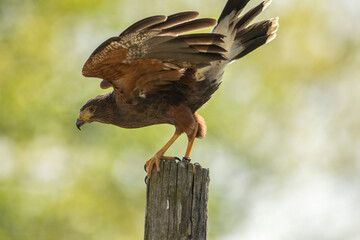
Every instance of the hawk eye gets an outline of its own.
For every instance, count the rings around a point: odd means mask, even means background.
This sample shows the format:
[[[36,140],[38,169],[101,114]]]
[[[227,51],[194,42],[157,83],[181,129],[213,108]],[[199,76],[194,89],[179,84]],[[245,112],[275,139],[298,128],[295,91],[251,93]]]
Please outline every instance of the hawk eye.
[[[91,106],[87,109],[92,113],[94,113],[96,109],[96,107],[95,106]]]

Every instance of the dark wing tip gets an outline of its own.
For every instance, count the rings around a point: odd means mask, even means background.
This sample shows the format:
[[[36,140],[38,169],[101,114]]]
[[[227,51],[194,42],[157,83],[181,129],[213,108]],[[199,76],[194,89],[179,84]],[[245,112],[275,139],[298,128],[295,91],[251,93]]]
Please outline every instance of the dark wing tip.
[[[199,12],[195,11],[184,11],[186,12],[181,12],[174,14],[168,16],[168,20],[170,20],[176,18],[185,18],[190,20],[194,19],[199,16]]]
[[[133,24],[123,31],[119,36],[123,36],[129,34],[133,32],[140,31],[144,29],[148,28],[163,22],[167,20],[167,16],[163,15],[155,15],[157,16],[153,16],[145,18]]]
[[[217,20],[210,18],[201,18],[203,19],[198,19],[180,24],[174,26],[163,30],[161,33],[161,34],[166,35],[170,34],[171,35],[176,35],[192,31],[203,29],[215,26],[217,24]]]
[[[166,21],[159,23],[155,25],[151,26],[151,29],[166,29],[182,23],[188,22],[197,18],[199,14],[198,12],[194,11],[189,11],[185,12],[182,12],[170,15],[167,17]]]
[[[233,11],[238,12],[244,8],[250,0],[228,0],[218,20],[219,22]]]

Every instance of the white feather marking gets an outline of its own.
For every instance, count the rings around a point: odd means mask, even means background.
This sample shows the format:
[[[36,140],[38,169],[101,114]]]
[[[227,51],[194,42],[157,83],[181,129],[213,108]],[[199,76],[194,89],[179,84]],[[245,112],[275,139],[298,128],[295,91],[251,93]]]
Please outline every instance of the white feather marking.
[[[231,53],[230,51],[229,59],[233,59],[236,55],[244,50],[244,46],[239,42],[234,42],[234,43],[231,48]]]
[[[145,99],[146,98],[146,94],[142,91],[139,93],[139,97]]]
[[[202,81],[206,79],[211,80],[216,80],[220,81],[224,71],[224,67],[228,64],[228,60],[224,60],[226,61],[213,61],[210,66],[208,66],[201,68],[196,71],[195,76],[196,81]]]
[[[234,9],[231,13],[226,16],[219,22],[217,26],[213,28],[212,33],[218,33],[224,35],[223,42],[220,46],[226,50],[223,54],[226,59],[231,59],[231,53],[233,50],[233,45],[236,32],[237,31],[233,31],[234,24],[231,24],[237,13]],[[198,69],[196,73],[195,72],[195,77],[197,81],[202,81],[211,78],[212,81],[216,79],[220,82],[224,71],[224,67],[229,64],[229,60],[223,60],[221,61],[213,61],[210,66],[205,67]]]
[[[263,11],[271,4],[272,0],[265,0],[263,4],[263,6],[262,11]]]
[[[278,30],[279,26],[278,22],[279,18],[280,17],[276,17],[269,20],[271,22],[271,26],[269,28],[267,32],[267,35],[269,35],[276,32]]]
[[[269,35],[267,39],[265,44],[269,43],[271,41],[276,38],[276,33],[272,33],[274,34]]]
[[[165,62],[163,64],[166,68],[170,69],[174,69],[179,70],[180,68],[180,67],[174,64]]]

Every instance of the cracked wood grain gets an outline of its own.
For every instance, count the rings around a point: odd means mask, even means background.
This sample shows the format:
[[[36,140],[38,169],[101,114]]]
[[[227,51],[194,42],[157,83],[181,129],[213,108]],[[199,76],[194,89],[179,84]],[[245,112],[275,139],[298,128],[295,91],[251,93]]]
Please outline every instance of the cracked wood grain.
[[[152,176],[147,186],[146,212],[145,215],[145,227],[144,240],[205,240],[207,233],[207,210],[209,183],[209,170],[201,167],[200,165],[181,162],[178,163],[171,161],[161,161],[160,166],[162,171],[158,172],[153,168]]]

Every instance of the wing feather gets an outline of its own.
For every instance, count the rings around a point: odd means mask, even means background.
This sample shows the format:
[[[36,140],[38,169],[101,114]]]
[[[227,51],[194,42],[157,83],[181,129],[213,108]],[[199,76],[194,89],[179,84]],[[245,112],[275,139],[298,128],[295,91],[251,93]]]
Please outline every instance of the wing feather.
[[[163,30],[159,35],[176,35],[188,32],[193,31],[199,30],[212,27],[216,25],[217,23],[216,19],[204,18],[202,19],[197,19],[192,21],[179,24]]]
[[[210,34],[194,34],[182,35],[176,38],[184,40],[187,44],[196,44],[211,45],[209,44],[219,45],[225,42],[222,40],[224,37],[224,35],[220,34],[212,33],[208,33]]]
[[[169,28],[182,23],[190,21],[197,18],[199,14],[198,12],[193,11],[190,11],[186,12],[182,12],[178,13],[168,16],[166,21],[158,24],[151,27],[153,29],[164,29]]]
[[[118,99],[126,102],[130,102],[139,97],[144,97],[148,93],[160,90],[167,87],[173,82],[181,79],[186,68],[197,68],[209,65],[213,61],[220,60],[224,60],[223,53],[227,51],[220,46],[223,42],[223,35],[214,33],[177,35],[192,31],[212,27],[216,25],[216,20],[208,18],[196,19],[199,13],[190,11],[175,14],[168,16],[159,15],[146,18],[139,21],[130,26],[117,37],[110,38],[97,47],[86,62],[83,68],[83,75],[87,77],[95,77],[103,79],[101,83],[102,88],[114,87]]]
[[[133,32],[140,31],[144,29],[148,28],[163,22],[167,20],[167,17],[163,15],[156,15],[158,16],[154,16],[143,19],[135,23],[122,32],[119,36],[124,36],[129,34]]]

